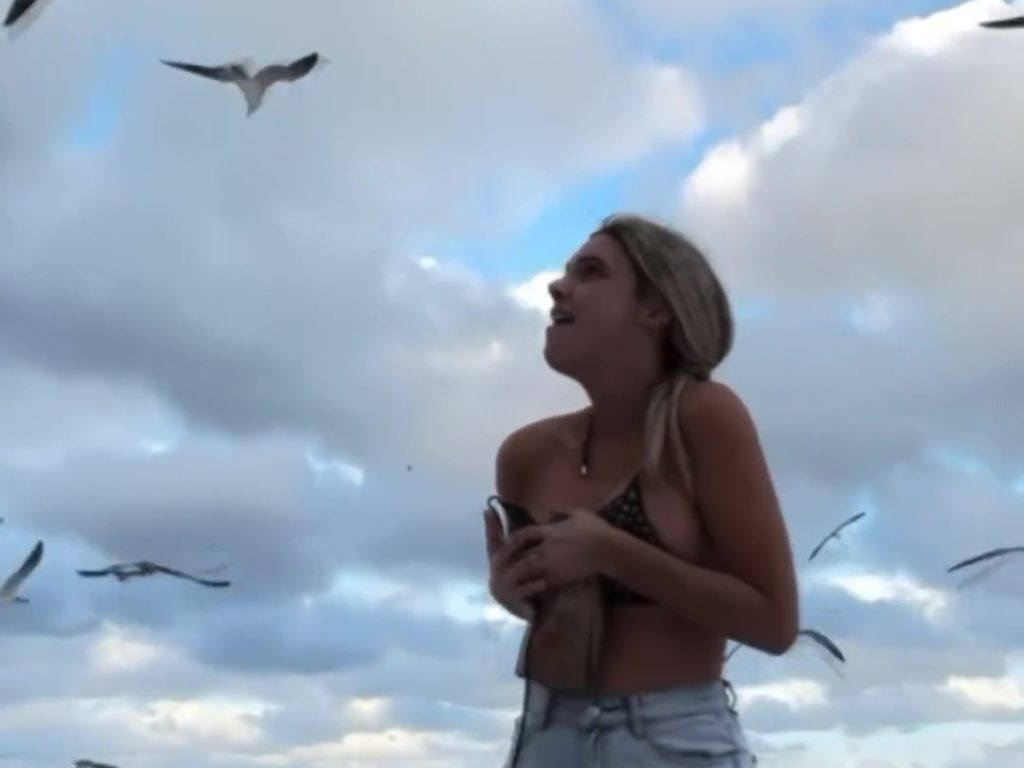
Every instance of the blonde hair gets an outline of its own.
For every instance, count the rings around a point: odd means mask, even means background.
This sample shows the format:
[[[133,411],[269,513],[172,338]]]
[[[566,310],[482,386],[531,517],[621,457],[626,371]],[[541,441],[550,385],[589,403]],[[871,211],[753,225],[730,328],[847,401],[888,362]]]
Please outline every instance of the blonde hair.
[[[638,277],[638,296],[652,290],[666,303],[672,315],[665,338],[665,357],[668,373],[651,391],[643,428],[644,466],[649,471],[681,479],[690,492],[692,477],[678,417],[678,405],[682,391],[691,381],[706,381],[731,350],[734,337],[734,325],[729,300],[715,272],[702,252],[683,235],[667,225],[634,214],[615,214],[605,218],[594,234],[605,234],[617,241],[633,264]]]

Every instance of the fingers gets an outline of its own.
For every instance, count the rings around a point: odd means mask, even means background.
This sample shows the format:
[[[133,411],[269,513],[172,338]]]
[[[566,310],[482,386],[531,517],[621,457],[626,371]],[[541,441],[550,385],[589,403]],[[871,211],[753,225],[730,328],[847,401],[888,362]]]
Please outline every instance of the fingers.
[[[546,533],[543,525],[532,525],[516,530],[506,539],[502,545],[502,550],[498,555],[506,561],[511,559],[525,547],[535,546],[541,543],[544,539]]]
[[[500,602],[506,599],[516,597],[524,585],[543,579],[544,575],[544,566],[542,557],[537,553],[528,554],[513,562],[502,567],[498,565],[497,558],[491,572],[490,583],[491,592]]]
[[[542,576],[544,572],[544,566],[543,559],[540,554],[535,552],[526,555],[508,567],[508,577],[511,584],[517,586],[525,582]]]
[[[523,602],[527,601],[531,598],[543,592],[547,589],[547,584],[545,579],[541,578],[536,578],[519,585],[514,592],[516,599]]]

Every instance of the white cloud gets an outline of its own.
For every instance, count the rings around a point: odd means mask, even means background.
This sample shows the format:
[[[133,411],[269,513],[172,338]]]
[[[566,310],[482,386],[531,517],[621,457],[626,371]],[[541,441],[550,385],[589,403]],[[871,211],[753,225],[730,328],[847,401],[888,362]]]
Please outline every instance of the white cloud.
[[[848,592],[858,599],[866,602],[891,601],[902,603],[919,610],[930,620],[935,621],[941,619],[948,606],[948,598],[943,591],[921,585],[910,576],[900,573],[891,574],[879,573],[837,574],[826,580]]]
[[[803,114],[799,107],[788,106],[778,112],[758,129],[750,140],[743,143],[737,140],[727,140],[712,148],[686,180],[683,190],[683,205],[696,207],[707,205],[726,207],[746,202],[754,177],[758,157],[776,153],[803,130]]]
[[[552,300],[549,289],[550,283],[560,277],[562,273],[556,270],[542,270],[523,282],[511,286],[508,290],[508,295],[524,308],[536,311],[547,318],[551,310]]]
[[[826,700],[825,689],[817,682],[810,680],[802,680],[796,679],[775,683],[740,687],[737,692],[740,705],[744,706],[760,699],[779,702],[794,710],[799,710],[824,704]]]
[[[506,287],[421,250],[423,239],[501,237],[565,187],[658,150],[685,146],[706,119],[708,96],[681,67],[624,60],[596,10],[583,2],[405,4],[312,2],[303,14],[269,5],[256,25],[238,24],[239,2],[117,6],[103,0],[95,8],[55,2],[18,44],[0,47],[1,147],[0,476],[4,522],[0,561],[15,562],[41,534],[47,559],[28,584],[33,610],[9,614],[0,633],[0,691],[0,722],[20,768],[66,763],[69,753],[151,768],[329,764],[474,766],[502,759],[522,687],[511,674],[521,627],[485,595],[481,504],[492,483],[494,446],[514,426],[577,402],[580,393],[544,368],[537,337],[555,270]],[[732,663],[746,719],[760,736],[787,731],[813,746],[787,754],[785,765],[884,764],[934,738],[927,728],[985,714],[989,728],[939,757],[949,763],[1010,751],[1019,732],[1019,680],[999,677],[1019,641],[1019,585],[1009,570],[955,596],[943,567],[973,549],[1021,536],[1016,385],[1024,368],[1005,334],[1020,323],[1012,246],[1020,59],[1011,43],[971,32],[968,11],[904,25],[807,97],[710,153],[688,181],[687,220],[757,317],[743,323],[726,373],[753,406],[800,552],[838,515],[868,498],[871,518],[802,572],[804,622],[833,636],[850,659],[842,679],[801,648],[779,658],[744,652]],[[328,53],[333,65],[275,93],[248,121],[236,92],[158,66],[161,55],[215,62],[242,51],[276,59],[314,46]],[[209,590],[177,580],[81,581],[74,569],[139,556],[201,570],[224,562],[230,590]],[[939,443],[981,460],[989,472],[953,472],[928,450]],[[118,115],[86,143],[72,135],[109,100]],[[710,16],[725,12],[703,3],[683,10]],[[891,737],[884,726],[928,731]]]
[[[1003,708],[1013,710],[1024,710],[1024,685],[1019,681],[1012,678],[994,678],[951,676],[945,683],[943,690],[963,697],[980,708]]]
[[[1000,0],[975,0],[923,18],[908,19],[897,24],[889,35],[884,40],[882,44],[892,46],[901,51],[928,57],[941,53],[967,34],[977,34],[979,22],[999,17],[1007,5]]]

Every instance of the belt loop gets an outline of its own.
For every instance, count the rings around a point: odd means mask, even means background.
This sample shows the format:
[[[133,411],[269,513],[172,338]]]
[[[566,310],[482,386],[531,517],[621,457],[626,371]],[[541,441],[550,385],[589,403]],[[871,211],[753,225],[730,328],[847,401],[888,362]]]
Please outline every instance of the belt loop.
[[[645,735],[644,722],[644,716],[641,695],[629,695],[624,697],[628,715],[628,727],[633,736],[637,739],[643,739]]]

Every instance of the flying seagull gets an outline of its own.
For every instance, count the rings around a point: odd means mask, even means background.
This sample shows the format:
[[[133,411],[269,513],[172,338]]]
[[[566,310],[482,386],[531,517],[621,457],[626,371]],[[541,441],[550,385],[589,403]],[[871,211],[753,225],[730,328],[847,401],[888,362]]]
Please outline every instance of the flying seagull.
[[[1024,553],[1024,546],[1010,546],[993,549],[971,557],[961,561],[948,568],[947,572],[951,573],[964,567],[995,558],[1004,556],[1013,553]]]
[[[979,26],[992,29],[1000,29],[1024,27],[1024,16],[1019,16],[1003,19],[981,22]]]
[[[113,575],[121,582],[133,577],[148,576],[160,573],[191,581],[204,586],[218,588],[230,586],[231,582],[224,580],[208,580],[188,574],[182,571],[164,566],[148,561],[138,561],[133,563],[117,563],[102,569],[88,570],[82,569],[76,570],[79,575],[85,577],[100,577]]]
[[[39,564],[42,558],[44,547],[43,542],[39,539],[20,567],[0,586],[0,602],[6,602],[29,603],[28,599],[17,595],[17,590]]]
[[[74,768],[118,768],[110,764],[109,764],[86,759],[80,759],[73,762]]]
[[[266,91],[275,83],[280,81],[293,82],[305,76],[321,61],[326,61],[319,53],[313,52],[286,64],[273,64],[266,66],[252,75],[249,70],[249,63],[244,61],[230,63],[218,66],[208,66],[160,59],[163,64],[188,72],[222,82],[235,84],[241,91],[247,105],[247,117],[251,116],[262,104]]]
[[[809,562],[816,556],[827,542],[831,539],[839,539],[840,531],[865,516],[866,512],[859,512],[846,520],[834,529],[815,546],[808,559]]]
[[[1010,554],[1024,553],[1024,546],[1007,546],[993,549],[968,558],[957,563],[947,569],[949,574],[968,566],[991,560],[996,561],[968,579],[960,585],[961,589],[977,581],[998,568],[1004,561],[998,559]]]
[[[840,662],[845,662],[846,660],[844,655],[841,651],[831,639],[819,631],[808,628],[799,630],[798,635],[808,637],[828,652],[832,656]]]

